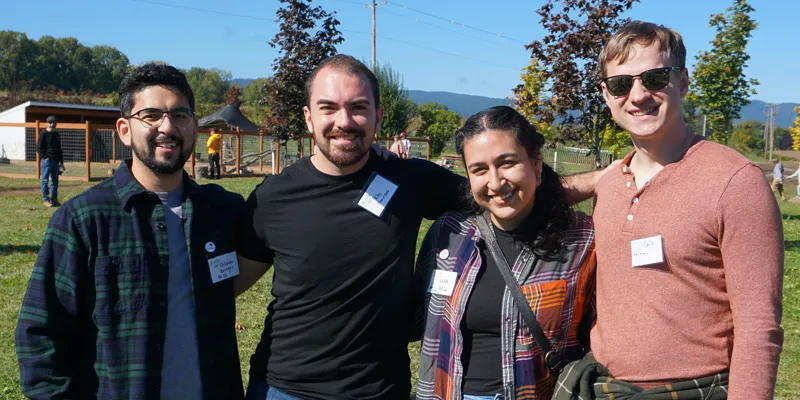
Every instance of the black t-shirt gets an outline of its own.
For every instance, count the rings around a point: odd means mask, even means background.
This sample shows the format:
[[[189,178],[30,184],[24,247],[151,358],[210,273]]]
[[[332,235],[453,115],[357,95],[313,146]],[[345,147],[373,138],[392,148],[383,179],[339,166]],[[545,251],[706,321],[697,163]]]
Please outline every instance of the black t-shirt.
[[[461,326],[463,341],[462,364],[464,368],[463,393],[473,395],[492,395],[503,392],[501,334],[502,304],[505,282],[490,252],[482,248],[481,253],[482,265],[466,307]],[[509,266],[513,266],[521,250],[515,244],[511,233],[499,229],[492,224],[500,248]]]
[[[409,399],[410,377],[407,349],[411,316],[409,295],[418,232],[422,218],[432,219],[460,205],[465,179],[428,161],[393,157],[388,151],[372,149],[365,167],[349,176],[330,176],[317,171],[308,157],[285,169],[280,175],[267,177],[250,195],[238,252],[244,257],[275,264],[272,292],[275,299],[269,306],[264,332],[251,362],[251,378],[266,378],[270,385],[294,395],[309,399]],[[356,204],[373,172],[398,185],[380,219]]]

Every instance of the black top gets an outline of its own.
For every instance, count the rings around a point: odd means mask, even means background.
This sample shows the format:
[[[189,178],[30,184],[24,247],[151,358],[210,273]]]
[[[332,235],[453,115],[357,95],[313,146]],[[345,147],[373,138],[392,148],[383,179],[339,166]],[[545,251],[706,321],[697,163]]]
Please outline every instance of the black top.
[[[41,129],[39,139],[37,146],[37,152],[42,160],[47,159],[53,160],[59,162],[63,162],[62,149],[61,145],[60,134],[55,130],[49,132],[45,129]]]
[[[463,393],[473,395],[492,395],[503,392],[501,334],[502,302],[505,283],[489,250],[481,249],[482,265],[467,304],[461,326],[464,347],[461,358],[464,369]],[[511,233],[501,230],[492,224],[499,245],[509,266],[513,266],[521,250],[515,244]]]
[[[365,167],[349,176],[330,176],[319,172],[307,157],[287,168],[278,176],[267,177],[250,195],[238,250],[245,258],[274,263],[272,295],[276,298],[269,306],[263,335],[251,362],[251,379],[266,379],[271,386],[306,399],[408,399],[411,387],[407,345],[411,327],[410,292],[417,235],[422,218],[432,219],[457,206],[462,195],[463,178],[427,161],[415,159],[404,160],[393,156],[388,151],[372,149]],[[362,190],[374,172],[399,185],[380,219],[357,204]]]

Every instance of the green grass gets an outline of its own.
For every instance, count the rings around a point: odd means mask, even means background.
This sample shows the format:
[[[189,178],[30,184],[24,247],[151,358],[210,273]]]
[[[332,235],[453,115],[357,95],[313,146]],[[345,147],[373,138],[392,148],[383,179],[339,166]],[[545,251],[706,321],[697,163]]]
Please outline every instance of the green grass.
[[[0,177],[0,213],[3,217],[0,226],[0,288],[0,347],[0,399],[20,399],[19,374],[15,356],[13,334],[21,302],[34,261],[48,221],[54,210],[42,207],[38,180],[14,180]],[[784,308],[783,325],[785,332],[785,343],[779,371],[776,397],[786,399],[800,398],[800,333],[800,204],[781,202],[784,223],[786,254],[786,268],[784,284]],[[239,342],[241,364],[243,375],[247,380],[249,368],[249,358],[260,338],[267,305],[272,299],[270,292],[272,277],[270,273],[237,300],[237,320],[245,325],[246,329],[237,333]],[[237,178],[215,181],[230,190],[246,196],[262,178]],[[60,186],[61,200],[65,201],[88,188],[89,184],[78,182],[63,182]],[[410,344],[412,382],[418,370],[419,344]],[[424,221],[417,242],[418,247],[430,225],[430,221]],[[796,194],[794,186],[787,186],[787,193]],[[585,211],[589,208],[584,204],[578,207]]]

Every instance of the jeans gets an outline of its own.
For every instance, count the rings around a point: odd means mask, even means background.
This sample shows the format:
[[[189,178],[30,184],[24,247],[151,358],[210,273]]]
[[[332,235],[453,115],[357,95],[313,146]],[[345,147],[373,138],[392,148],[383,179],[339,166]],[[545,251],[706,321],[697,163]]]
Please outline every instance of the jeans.
[[[504,400],[504,396],[503,394],[499,394],[487,396],[479,395],[470,395],[464,394],[463,396],[463,400]]]
[[[220,167],[220,158],[219,154],[208,154],[209,174],[209,179],[214,179],[216,173],[217,178],[221,178]]]
[[[270,386],[264,381],[251,378],[248,385],[246,396],[246,400],[302,400],[304,399],[292,395]]]
[[[57,161],[49,159],[45,159],[41,161],[41,187],[43,200],[56,202],[58,198],[57,194],[58,188],[59,166],[60,165]],[[48,177],[50,181],[49,193],[48,190]]]

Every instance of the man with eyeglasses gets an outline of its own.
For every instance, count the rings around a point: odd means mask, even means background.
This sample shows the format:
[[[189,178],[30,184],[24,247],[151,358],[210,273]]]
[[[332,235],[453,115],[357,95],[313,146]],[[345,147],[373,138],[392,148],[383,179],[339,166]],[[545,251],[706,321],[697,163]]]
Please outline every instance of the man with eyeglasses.
[[[235,315],[233,278],[237,273],[234,223],[245,199],[216,185],[197,185],[184,170],[184,164],[194,150],[197,136],[193,93],[184,75],[172,66],[146,63],[129,74],[120,85],[120,117],[115,124],[121,140],[133,149],[134,159],[123,162],[112,177],[65,203],[51,219],[23,301],[16,332],[16,347],[23,393],[29,398],[200,399],[242,399],[243,393],[234,322]]]
[[[39,139],[37,145],[37,151],[41,160],[41,187],[44,205],[48,207],[56,207],[60,205],[58,198],[58,188],[59,176],[64,164],[60,134],[56,130],[57,118],[51,115],[46,118],[47,127],[39,132]],[[50,184],[48,191],[48,179]]]
[[[604,398],[623,398],[637,393],[636,398],[729,399],[772,399],[783,338],[782,328],[783,232],[778,206],[763,171],[736,151],[691,133],[682,116],[681,99],[688,93],[689,79],[685,66],[686,51],[680,35],[667,27],[639,21],[629,23],[613,36],[599,57],[603,78],[600,87],[615,122],[630,133],[635,150],[597,183],[594,214],[597,251],[597,322],[591,333],[591,345],[596,363],[587,370],[600,375],[585,381],[599,384],[571,391],[576,395]],[[567,368],[571,372],[560,377],[562,385],[576,382],[578,368]],[[559,385],[554,399],[573,398]]]

